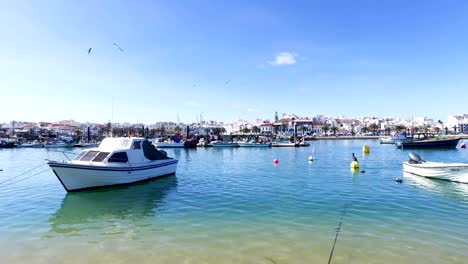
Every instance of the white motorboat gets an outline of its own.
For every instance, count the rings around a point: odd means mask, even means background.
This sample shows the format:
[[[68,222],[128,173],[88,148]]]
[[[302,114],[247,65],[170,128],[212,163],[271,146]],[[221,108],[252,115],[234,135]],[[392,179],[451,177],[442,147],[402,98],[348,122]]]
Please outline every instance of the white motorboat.
[[[247,142],[238,142],[236,143],[240,146],[238,147],[271,147],[271,143],[258,143],[254,140],[251,140]]]
[[[105,138],[98,148],[87,149],[82,152],[72,160],[68,161],[48,161],[48,164],[63,186],[68,191],[78,191],[116,185],[122,185],[147,180],[161,176],[175,174],[178,160],[167,157],[166,152],[157,150],[150,142],[143,138],[131,138]]]
[[[154,142],[153,145],[157,148],[183,148],[185,147],[184,142]]]
[[[218,141],[215,141],[211,142],[211,144],[213,147],[239,147],[239,144],[236,142],[228,142]]]
[[[274,141],[271,146],[274,147],[296,147],[300,146],[298,144],[293,142],[285,141],[277,140],[279,141]]]
[[[18,143],[17,148],[43,148],[44,146],[44,144],[42,143],[25,143],[21,144],[19,144]]]
[[[379,138],[380,142],[380,144],[394,144],[398,142],[408,142],[412,140],[412,137],[408,136],[406,132],[402,132],[394,136],[388,137],[383,137]]]
[[[409,155],[409,161],[403,163],[403,168],[404,172],[413,174],[424,177],[437,179],[451,181],[455,182],[468,183],[468,163],[452,163],[430,162],[422,160],[417,153],[411,152]]]

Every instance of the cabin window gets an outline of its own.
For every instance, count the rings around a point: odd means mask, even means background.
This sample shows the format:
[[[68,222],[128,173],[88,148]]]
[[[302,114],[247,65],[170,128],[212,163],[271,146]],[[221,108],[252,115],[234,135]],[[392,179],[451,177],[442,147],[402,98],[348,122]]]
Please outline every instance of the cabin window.
[[[135,141],[133,144],[133,149],[141,149],[141,141]]]
[[[128,157],[126,152],[116,152],[118,153],[114,153],[108,160],[108,162],[114,162],[123,163],[127,163],[128,161]]]
[[[88,152],[86,151],[82,151],[79,155],[74,158],[74,160],[79,160]]]
[[[95,156],[95,158],[91,161],[96,162],[101,162],[108,156],[110,152],[99,152],[99,154]]]
[[[98,152],[99,151],[89,151],[79,160],[82,161],[90,161],[95,157]]]

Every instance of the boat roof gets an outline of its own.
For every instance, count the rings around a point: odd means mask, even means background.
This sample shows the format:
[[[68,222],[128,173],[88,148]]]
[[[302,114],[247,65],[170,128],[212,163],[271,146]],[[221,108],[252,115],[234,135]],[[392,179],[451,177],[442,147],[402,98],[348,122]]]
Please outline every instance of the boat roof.
[[[114,137],[108,137],[103,140],[97,149],[97,150],[101,151],[110,152],[116,150],[120,150],[131,149],[133,142],[137,141],[141,141],[145,140],[145,138],[139,137],[118,137],[112,138]]]

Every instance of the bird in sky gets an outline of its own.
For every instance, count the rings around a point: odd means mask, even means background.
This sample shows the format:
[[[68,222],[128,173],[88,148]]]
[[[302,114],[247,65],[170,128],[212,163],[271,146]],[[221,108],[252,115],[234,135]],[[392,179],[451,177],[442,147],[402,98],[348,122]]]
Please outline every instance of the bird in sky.
[[[92,49],[93,48],[89,48],[88,51],[88,55],[89,55]]]
[[[115,43],[113,43],[113,46],[117,48],[120,52],[124,52],[122,51],[124,50]]]
[[[229,84],[231,81],[232,80],[229,80],[225,82],[225,85]]]

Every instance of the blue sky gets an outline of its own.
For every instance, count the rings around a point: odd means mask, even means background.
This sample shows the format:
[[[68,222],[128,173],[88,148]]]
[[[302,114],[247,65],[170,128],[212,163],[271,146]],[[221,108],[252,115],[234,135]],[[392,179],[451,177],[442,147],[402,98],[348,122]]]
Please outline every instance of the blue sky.
[[[0,10],[0,121],[20,120],[29,121],[72,119],[79,121],[105,122],[112,119],[112,102],[114,102],[113,121],[118,122],[139,122],[152,123],[159,120],[176,121],[194,121],[201,112],[206,119],[229,121],[238,119],[272,118],[275,111],[295,113],[300,115],[391,116],[397,117],[426,116],[446,120],[447,115],[468,112],[468,1],[204,1],[52,1],[3,1]],[[111,43],[117,43],[124,51],[117,50]]]

